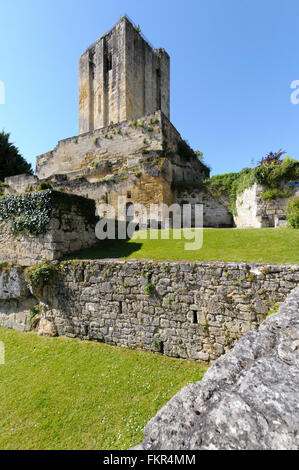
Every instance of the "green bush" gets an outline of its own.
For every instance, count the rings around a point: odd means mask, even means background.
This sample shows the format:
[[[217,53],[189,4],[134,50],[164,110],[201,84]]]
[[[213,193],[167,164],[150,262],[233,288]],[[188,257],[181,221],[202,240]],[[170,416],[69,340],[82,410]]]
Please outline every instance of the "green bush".
[[[45,284],[51,284],[53,281],[57,272],[57,268],[44,259],[40,264],[27,269],[26,276],[30,285],[34,287],[39,287],[40,283]]]
[[[38,187],[37,191],[43,191],[47,190],[52,189],[52,187],[50,183],[46,182],[42,182]]]
[[[294,198],[288,202],[287,207],[287,214],[286,212],[288,224],[291,227],[299,229],[299,197]]]
[[[261,198],[268,201],[280,198],[288,198],[292,196],[293,192],[291,190],[285,189],[281,189],[275,188],[273,189],[269,189],[265,190],[260,194]]]
[[[265,186],[265,189],[260,197],[269,200],[279,198],[289,197],[293,194],[291,190],[280,188],[281,184],[299,179],[299,161],[287,157],[279,164],[263,165],[253,169],[245,168],[238,173],[229,173],[221,175],[216,175],[204,181],[204,185],[211,193],[214,197],[218,197],[225,195],[229,197],[230,201],[230,210],[232,214],[236,215],[236,200],[238,195],[242,193],[245,189],[249,188],[256,183]]]
[[[270,188],[278,188],[281,182],[287,182],[293,180],[299,179],[299,161],[286,157],[281,164],[277,165],[273,165],[265,166],[258,167],[252,170],[252,172],[257,183],[264,185]]]

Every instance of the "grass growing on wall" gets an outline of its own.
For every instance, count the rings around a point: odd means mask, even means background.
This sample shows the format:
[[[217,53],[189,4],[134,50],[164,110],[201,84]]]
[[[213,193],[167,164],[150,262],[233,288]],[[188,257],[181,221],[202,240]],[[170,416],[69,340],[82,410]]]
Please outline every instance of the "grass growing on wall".
[[[98,343],[84,342],[62,338],[41,338],[32,333],[25,334],[0,328],[0,341],[4,341],[6,353],[6,363],[0,366],[0,449],[123,449],[127,449],[143,441],[143,427],[172,396],[188,383],[200,380],[207,369],[205,364],[173,359],[150,353],[127,350]]]
[[[299,264],[299,231],[285,228],[277,229],[266,228],[264,229],[204,229],[203,246],[200,250],[192,251],[185,251],[184,247],[186,240],[160,240],[141,240],[137,238],[127,241],[119,240],[107,242],[100,242],[98,246],[69,256],[68,259],[99,259],[103,258],[146,259],[177,261],[211,261],[244,262],[287,263]]]

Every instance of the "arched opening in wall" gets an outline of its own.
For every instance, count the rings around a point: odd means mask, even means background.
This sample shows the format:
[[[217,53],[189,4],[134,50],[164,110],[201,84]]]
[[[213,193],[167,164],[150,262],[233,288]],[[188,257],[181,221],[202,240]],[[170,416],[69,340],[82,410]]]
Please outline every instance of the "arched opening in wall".
[[[126,221],[129,222],[133,221],[135,216],[135,211],[134,204],[132,203],[127,203],[126,206]]]

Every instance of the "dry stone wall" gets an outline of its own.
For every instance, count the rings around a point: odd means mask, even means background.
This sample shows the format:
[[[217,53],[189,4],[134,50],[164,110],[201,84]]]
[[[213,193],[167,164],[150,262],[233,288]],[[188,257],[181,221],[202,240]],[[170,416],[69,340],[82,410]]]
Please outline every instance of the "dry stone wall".
[[[46,285],[34,295],[39,299],[43,318],[52,324],[58,335],[105,342],[112,345],[130,348],[138,348],[165,354],[169,356],[206,361],[214,360],[231,349],[237,340],[248,331],[257,329],[271,308],[278,302],[282,302],[290,292],[299,282],[299,266],[226,263],[190,263],[178,262],[156,263],[148,261],[122,261],[104,260],[102,261],[75,261],[57,264],[57,274],[53,284]],[[0,319],[1,325],[9,324],[8,306],[2,313]]]
[[[214,196],[206,189],[192,188],[184,187],[186,188],[176,188],[175,202],[181,205],[186,204],[190,204],[192,208],[192,214],[194,219],[195,210],[194,208],[196,204],[203,204],[203,227],[233,227],[234,224],[233,217],[229,210],[230,202],[228,197],[224,196]]]
[[[14,232],[12,226],[12,220],[8,219],[0,220],[0,261],[16,263],[22,266],[32,266],[44,259],[50,261],[61,258],[65,254],[71,253],[78,250],[91,247],[96,243],[95,228],[98,219],[95,215],[96,210],[94,201],[73,195],[69,195],[52,191],[54,192],[49,192],[51,199],[52,208],[48,223],[46,227],[45,232],[37,234],[29,233],[28,231]]]
[[[298,429],[299,425],[298,396],[299,376],[298,372],[299,352],[299,324],[298,320],[299,306],[299,288],[295,288],[277,313],[270,316],[261,326],[258,331],[250,332],[239,341],[231,353],[223,356],[215,362],[205,375],[202,381],[190,385],[182,389],[148,424],[145,429],[145,439],[141,446],[136,447],[135,450],[246,450],[299,450]]]

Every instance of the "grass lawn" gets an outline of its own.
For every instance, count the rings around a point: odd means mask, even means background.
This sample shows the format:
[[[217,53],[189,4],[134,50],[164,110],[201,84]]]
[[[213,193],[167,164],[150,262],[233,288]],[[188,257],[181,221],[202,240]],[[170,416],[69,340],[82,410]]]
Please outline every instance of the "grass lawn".
[[[199,261],[257,262],[276,263],[288,263],[295,264],[299,263],[299,230],[285,228],[277,229],[265,228],[267,229],[204,229],[203,246],[200,250],[187,251],[183,248],[187,240],[160,240],[149,240],[143,240],[137,239],[139,231],[134,238],[128,241],[119,240],[99,242],[98,246],[72,255],[67,258],[76,259],[90,259],[113,258],[132,259],[137,258],[176,261],[180,260]]]
[[[6,363],[0,366],[0,449],[98,449],[105,450],[127,449],[143,441],[143,427],[169,399],[186,384],[200,380],[207,369],[205,364],[184,361],[144,352],[127,350],[98,343],[80,341],[63,338],[41,338],[33,333],[24,334],[0,328],[0,341],[4,342],[6,351]]]

